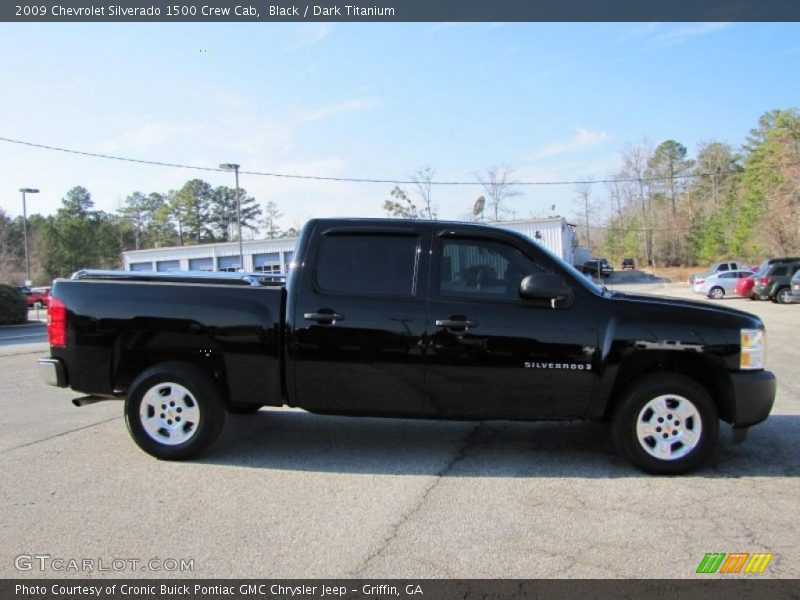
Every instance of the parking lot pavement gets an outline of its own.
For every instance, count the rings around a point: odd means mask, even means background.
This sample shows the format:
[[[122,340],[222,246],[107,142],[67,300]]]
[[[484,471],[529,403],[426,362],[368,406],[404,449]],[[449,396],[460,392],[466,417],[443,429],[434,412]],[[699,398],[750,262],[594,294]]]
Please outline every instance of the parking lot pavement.
[[[76,409],[67,404],[73,393],[39,384],[34,359],[46,346],[33,346],[0,355],[0,501],[4,510],[0,526],[0,577],[85,576],[81,573],[16,571],[14,556],[41,552],[60,558],[194,559],[194,571],[169,575],[204,577],[600,577],[691,578],[705,552],[773,552],[775,557],[762,577],[800,577],[798,496],[800,468],[800,390],[798,344],[792,343],[800,324],[800,307],[731,299],[720,302],[758,313],[768,327],[768,365],[779,377],[778,403],[768,421],[752,429],[745,444],[733,445],[725,428],[708,467],[686,477],[654,477],[641,474],[616,455],[605,425],[594,423],[441,422],[316,416],[293,410],[263,410],[252,416],[230,417],[220,441],[204,459],[186,463],[159,462],[140,452],[127,435],[118,401]],[[647,292],[695,298],[688,287],[657,285]],[[140,576],[160,575],[139,570],[89,575]]]

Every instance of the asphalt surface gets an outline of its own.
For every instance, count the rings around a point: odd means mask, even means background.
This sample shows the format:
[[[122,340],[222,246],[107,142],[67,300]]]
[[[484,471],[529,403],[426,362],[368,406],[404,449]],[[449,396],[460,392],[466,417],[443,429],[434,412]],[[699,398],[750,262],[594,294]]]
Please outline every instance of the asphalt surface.
[[[0,348],[0,577],[160,576],[166,573],[126,569],[120,572],[18,571],[13,564],[19,554],[45,554],[62,559],[194,559],[194,571],[168,575],[200,577],[323,577],[692,578],[705,552],[771,552],[776,555],[762,577],[800,577],[798,494],[800,490],[800,346],[797,342],[800,307],[730,298],[719,302],[758,313],[768,328],[768,366],[779,378],[778,401],[768,421],[752,429],[745,444],[732,445],[726,426],[708,466],[687,477],[652,477],[640,473],[615,454],[606,426],[593,423],[440,422],[315,416],[294,410],[263,410],[253,416],[231,416],[217,445],[205,459],[184,463],[159,462],[140,451],[128,437],[118,401],[75,409],[68,402],[76,393],[47,387],[37,377],[35,359],[47,352],[43,343]],[[624,289],[698,299],[687,286],[641,283]]]

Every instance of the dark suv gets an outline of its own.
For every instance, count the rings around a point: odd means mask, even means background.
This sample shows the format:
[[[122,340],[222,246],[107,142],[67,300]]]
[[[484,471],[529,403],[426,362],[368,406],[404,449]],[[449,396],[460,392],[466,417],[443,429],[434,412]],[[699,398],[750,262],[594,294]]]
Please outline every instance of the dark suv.
[[[614,270],[612,265],[604,258],[600,258],[594,259],[585,262],[581,268],[581,271],[585,274],[597,276],[599,272],[600,277],[607,277],[611,275]]]
[[[634,270],[635,268],[635,262],[633,258],[625,258],[622,260],[621,267],[623,270],[628,269]]]
[[[754,296],[766,299],[768,298],[775,302],[786,304],[792,303],[790,281],[792,277],[800,268],[800,260],[796,260],[791,262],[779,262],[771,265],[763,276],[755,278],[754,290]]]

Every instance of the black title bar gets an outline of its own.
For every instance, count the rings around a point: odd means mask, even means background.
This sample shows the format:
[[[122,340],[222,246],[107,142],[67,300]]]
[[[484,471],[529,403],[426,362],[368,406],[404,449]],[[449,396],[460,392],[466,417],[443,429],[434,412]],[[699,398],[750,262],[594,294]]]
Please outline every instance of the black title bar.
[[[647,598],[651,600],[729,600],[733,598],[767,598],[774,600],[797,598],[800,591],[798,580],[779,580],[756,577],[749,579],[730,579],[715,576],[690,580],[462,580],[363,580],[347,579],[267,580],[261,579],[233,580],[175,579],[165,580],[143,579],[36,579],[0,580],[0,597],[4,600],[303,600],[505,600],[543,599],[620,600],[630,598]]]
[[[696,21],[711,22],[731,21],[748,22],[800,21],[800,0],[366,0],[362,3],[355,0],[276,1],[264,0],[107,0],[9,0],[0,3],[0,22],[223,22],[229,21],[252,22],[375,22],[379,21],[396,22],[550,22],[554,21],[571,22],[613,21],[628,22],[653,21],[682,22]]]

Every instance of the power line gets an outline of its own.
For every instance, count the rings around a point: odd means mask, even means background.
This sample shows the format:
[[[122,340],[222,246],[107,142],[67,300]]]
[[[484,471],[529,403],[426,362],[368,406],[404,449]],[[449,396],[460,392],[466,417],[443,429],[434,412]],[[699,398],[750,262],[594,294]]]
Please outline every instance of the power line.
[[[221,168],[199,166],[170,162],[141,159],[78,150],[42,144],[4,137],[0,137],[0,141],[41,149],[110,160],[157,166],[197,170],[211,172],[223,172]],[[679,179],[690,179],[718,175],[718,173],[690,173],[668,177],[659,177],[604,179],[536,181],[508,181],[509,186],[556,186],[567,185],[621,183],[646,183]],[[240,170],[239,174],[290,179],[339,182],[411,185],[419,182],[412,179],[390,179],[324,176],[257,171]],[[431,181],[430,185],[445,186],[477,186],[484,185],[479,181]]]

